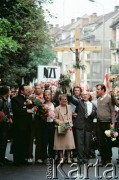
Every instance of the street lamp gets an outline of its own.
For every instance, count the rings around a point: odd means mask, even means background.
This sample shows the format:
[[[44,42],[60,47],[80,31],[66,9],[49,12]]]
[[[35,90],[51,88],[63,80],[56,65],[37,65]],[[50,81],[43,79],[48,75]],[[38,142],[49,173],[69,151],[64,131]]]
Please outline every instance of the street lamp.
[[[104,80],[104,67],[105,63],[104,62],[105,56],[104,52],[105,46],[105,15],[104,8],[103,4],[97,1],[93,0],[88,0],[90,1],[98,4],[102,7],[103,13],[103,29],[102,42],[102,83]]]

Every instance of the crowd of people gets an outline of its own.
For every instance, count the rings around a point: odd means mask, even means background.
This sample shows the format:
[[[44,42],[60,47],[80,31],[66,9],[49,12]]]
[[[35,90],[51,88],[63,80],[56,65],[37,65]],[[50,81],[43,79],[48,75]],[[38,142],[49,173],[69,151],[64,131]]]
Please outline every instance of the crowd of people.
[[[111,138],[106,136],[105,131],[111,129],[118,129],[119,123],[119,111],[115,106],[119,107],[119,99],[115,95],[114,91],[110,91],[110,94],[106,92],[106,88],[104,84],[98,84],[94,92],[83,90],[78,86],[74,86],[70,91],[70,93],[66,91],[65,92],[58,88],[55,90],[47,84],[37,84],[33,87],[24,84],[20,86],[18,90],[8,88],[10,87],[4,86],[0,87],[0,167],[5,164],[7,159],[5,157],[9,131],[10,128],[11,149],[10,151],[13,155],[13,164],[16,166],[33,163],[33,158],[35,158],[35,163],[47,163],[47,158],[57,159],[59,163],[68,163],[77,162],[79,165],[87,163],[90,158],[95,158],[95,148],[93,145],[92,140],[95,133],[98,146],[97,148],[101,157],[100,165],[105,165],[112,162],[112,147]],[[35,143],[35,154],[33,153],[34,141]],[[117,134],[117,141],[119,142],[118,132]]]

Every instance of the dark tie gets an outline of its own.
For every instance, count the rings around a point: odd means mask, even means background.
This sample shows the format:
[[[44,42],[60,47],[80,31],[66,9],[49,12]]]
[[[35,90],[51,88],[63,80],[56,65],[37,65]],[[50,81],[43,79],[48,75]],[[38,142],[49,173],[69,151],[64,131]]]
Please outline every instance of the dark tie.
[[[87,107],[87,103],[84,102],[85,108],[85,118],[88,118],[88,114]]]

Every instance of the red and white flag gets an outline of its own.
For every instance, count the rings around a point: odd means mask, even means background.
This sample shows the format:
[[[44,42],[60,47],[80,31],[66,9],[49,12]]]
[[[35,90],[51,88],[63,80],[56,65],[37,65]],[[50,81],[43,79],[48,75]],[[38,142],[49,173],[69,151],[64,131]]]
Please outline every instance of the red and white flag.
[[[108,73],[106,71],[104,79],[104,84],[106,87],[106,89],[109,89],[110,88],[109,79]]]

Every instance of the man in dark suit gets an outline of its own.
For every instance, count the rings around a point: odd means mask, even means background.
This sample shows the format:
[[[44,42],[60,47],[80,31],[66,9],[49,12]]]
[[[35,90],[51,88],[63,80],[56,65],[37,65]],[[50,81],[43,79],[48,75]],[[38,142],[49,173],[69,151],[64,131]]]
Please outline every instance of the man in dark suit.
[[[82,101],[81,99],[77,100],[77,99],[72,97],[71,99],[72,103],[76,105],[76,111],[77,115],[73,121],[74,131],[75,131],[76,147],[78,158],[79,164],[82,164],[87,162],[89,158],[90,152],[91,137],[93,128],[93,119],[95,118],[96,114],[96,107],[92,104],[94,103],[89,102],[89,96],[90,98],[89,92],[86,91],[82,93]]]
[[[75,100],[76,98],[78,102],[79,101],[81,100],[81,96],[82,90],[80,86],[74,86],[73,91],[73,95],[72,95]],[[73,114],[72,119],[74,121],[76,117],[77,113],[75,112],[76,108],[76,106],[72,103],[70,101],[70,104],[73,110]],[[75,163],[79,162],[77,160],[77,152],[75,148],[73,151],[72,149],[72,153],[73,161]],[[73,132],[75,144],[76,144],[76,138],[75,129],[73,126],[72,130],[73,128]]]
[[[35,109],[33,106],[31,109],[27,107],[26,100],[28,96],[29,96],[31,92],[31,88],[30,87],[25,85],[21,85],[19,89],[18,95],[12,98],[11,101],[12,108],[13,114],[13,155],[14,163],[15,165],[19,165],[27,163],[25,160],[27,155],[28,147],[29,143],[30,129],[31,126],[30,125],[32,117],[32,113],[36,110]]]

